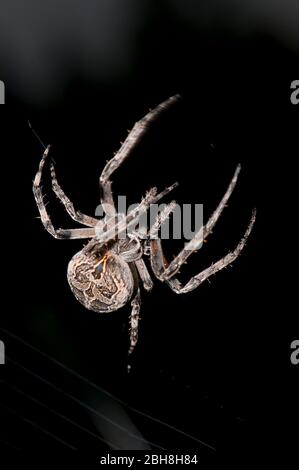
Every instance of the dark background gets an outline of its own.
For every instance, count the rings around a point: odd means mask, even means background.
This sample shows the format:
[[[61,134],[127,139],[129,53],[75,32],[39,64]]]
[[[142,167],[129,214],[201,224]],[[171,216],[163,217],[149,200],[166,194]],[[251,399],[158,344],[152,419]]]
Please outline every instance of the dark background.
[[[20,451],[33,455],[39,450],[46,450],[54,457],[64,450],[72,454],[76,448],[85,456],[99,455],[110,448],[108,441],[120,449],[193,449],[210,469],[217,454],[221,461],[243,467],[244,462],[267,462],[271,457],[287,459],[295,452],[298,429],[291,430],[291,423],[298,426],[298,369],[290,363],[290,343],[299,336],[296,297],[297,212],[296,205],[299,107],[290,103],[290,83],[298,77],[299,49],[267,28],[235,28],[226,20],[204,24],[192,21],[163,2],[152,4],[134,38],[134,51],[119,73],[104,74],[82,71],[78,64],[66,60],[63,80],[51,82],[51,90],[34,90],[27,94],[3,70],[6,86],[6,105],[1,107],[2,271],[3,278],[0,337],[5,342],[7,362],[2,368],[0,445],[14,456]],[[54,240],[42,227],[30,187],[43,150],[27,126],[28,118],[46,144],[51,143],[59,180],[77,208],[92,215],[99,202],[98,178],[101,170],[135,122],[158,103],[174,93],[180,93],[183,99],[156,122],[127,162],[115,175],[114,194],[126,194],[132,203],[138,201],[150,186],[162,188],[177,180],[181,183],[173,196],[179,203],[203,203],[205,221],[221,198],[238,162],[243,164],[238,186],[207,244],[189,260],[181,274],[185,281],[234,247],[244,232],[252,207],[257,207],[257,222],[244,252],[234,264],[188,295],[177,296],[167,287],[156,281],[152,294],[142,293],[143,301],[139,343],[135,351],[130,375],[125,371],[128,340],[127,328],[130,306],[107,316],[85,310],[73,297],[66,280],[67,263],[83,242]],[[45,183],[49,210],[56,226],[70,228],[75,226]],[[186,432],[188,436],[137,413],[126,404]],[[182,245],[167,240],[164,245],[169,256],[177,252]],[[121,399],[123,404],[107,397],[106,391]],[[52,359],[82,375],[75,376]],[[32,349],[28,344],[45,353],[47,357]],[[200,444],[195,438],[216,449]],[[115,423],[130,431],[120,430]],[[102,389],[97,389],[83,377]]]

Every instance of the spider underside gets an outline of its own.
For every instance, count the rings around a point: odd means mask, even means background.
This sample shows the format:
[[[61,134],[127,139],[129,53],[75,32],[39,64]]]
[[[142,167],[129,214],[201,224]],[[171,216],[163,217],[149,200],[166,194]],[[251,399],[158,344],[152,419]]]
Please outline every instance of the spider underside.
[[[175,184],[158,193],[156,188],[150,189],[137,207],[125,217],[117,214],[111,188],[111,177],[114,172],[126,159],[145,133],[148,127],[161,112],[176,102],[179,97],[176,95],[163,102],[136,123],[119,150],[104,168],[99,179],[102,194],[101,201],[105,214],[103,219],[94,218],[77,211],[58,183],[53,163],[50,163],[52,189],[61,202],[72,219],[82,224],[85,228],[69,229],[55,229],[48,214],[43,198],[41,186],[42,177],[50,146],[45,149],[33,183],[33,192],[43,225],[52,236],[58,239],[90,239],[86,246],[72,258],[68,265],[67,276],[70,287],[77,300],[88,309],[100,313],[116,311],[131,300],[130,333],[129,355],[133,352],[138,340],[138,328],[141,299],[139,285],[141,281],[145,290],[150,291],[153,287],[153,281],[143,259],[143,255],[149,255],[152,272],[157,279],[165,283],[177,294],[188,293],[200,285],[212,275],[229,265],[239,256],[249,236],[255,221],[255,209],[252,213],[249,224],[242,238],[234,250],[192,278],[183,286],[177,277],[177,273],[189,256],[201,246],[202,241],[208,237],[221,214],[236,184],[240,168],[239,164],[220,203],[205,225],[196,233],[194,237],[171,262],[167,262],[163,252],[161,241],[157,236],[160,227],[177,205],[174,201],[167,205],[157,217],[155,224],[149,229],[146,238],[141,238],[137,232],[131,231],[126,239],[119,236],[131,226],[135,227],[140,217],[148,208],[174,189]]]

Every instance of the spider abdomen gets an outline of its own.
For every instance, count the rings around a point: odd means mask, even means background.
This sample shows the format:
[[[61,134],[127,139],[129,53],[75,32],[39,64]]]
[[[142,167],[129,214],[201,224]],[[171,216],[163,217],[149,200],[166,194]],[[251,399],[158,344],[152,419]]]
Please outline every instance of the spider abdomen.
[[[69,262],[67,274],[69,284],[73,293],[78,301],[88,309],[100,313],[102,313],[114,311],[124,306],[132,296],[134,289],[134,282],[132,274],[128,264],[119,256],[111,252],[107,253],[103,256],[95,256],[80,250]]]

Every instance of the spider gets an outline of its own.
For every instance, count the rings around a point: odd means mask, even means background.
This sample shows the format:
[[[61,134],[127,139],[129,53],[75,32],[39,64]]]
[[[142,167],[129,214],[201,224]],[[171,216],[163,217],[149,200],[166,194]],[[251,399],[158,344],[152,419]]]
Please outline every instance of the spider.
[[[147,237],[142,239],[137,232],[131,231],[125,238],[120,236],[126,229],[136,223],[149,208],[153,204],[169,193],[176,187],[176,183],[159,193],[156,188],[150,189],[137,207],[125,216],[118,214],[113,200],[111,176],[127,158],[147,130],[149,125],[158,117],[161,112],[167,109],[179,99],[179,95],[175,95],[158,105],[135,124],[119,150],[112,159],[107,162],[100,176],[101,202],[105,215],[101,220],[76,211],[74,206],[62,189],[57,180],[53,163],[50,163],[52,189],[64,206],[71,218],[86,227],[74,229],[55,229],[45,206],[41,186],[42,177],[50,146],[46,147],[33,183],[33,192],[40,215],[41,221],[47,231],[56,239],[90,239],[86,245],[69,261],[67,272],[68,283],[76,299],[88,309],[100,313],[116,311],[124,306],[131,300],[129,356],[133,352],[138,340],[138,328],[141,303],[140,289],[139,285],[141,281],[146,292],[153,289],[153,282],[143,258],[144,254],[149,256],[152,271],[155,277],[166,284],[177,294],[188,293],[200,285],[211,276],[232,263],[241,253],[254,225],[256,213],[253,209],[249,224],[242,238],[233,251],[229,252],[222,258],[192,278],[184,286],[177,277],[177,273],[189,256],[201,246],[201,242],[208,237],[227,203],[236,184],[240,170],[240,165],[238,165],[223,198],[206,224],[198,230],[194,237],[171,262],[167,262],[163,252],[161,240],[157,235],[160,227],[177,206],[174,201],[166,205],[157,217],[152,227],[148,230]]]

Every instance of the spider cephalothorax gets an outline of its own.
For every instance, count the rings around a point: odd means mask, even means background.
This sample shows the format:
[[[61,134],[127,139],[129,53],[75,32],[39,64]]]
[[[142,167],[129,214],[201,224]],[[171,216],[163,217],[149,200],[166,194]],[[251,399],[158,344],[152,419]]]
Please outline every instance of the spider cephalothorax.
[[[33,183],[33,191],[43,225],[52,236],[59,239],[90,239],[86,246],[73,257],[68,265],[67,278],[75,298],[88,309],[101,313],[114,311],[122,307],[131,299],[130,354],[133,350],[138,340],[138,324],[141,301],[139,285],[140,279],[147,292],[153,288],[153,282],[143,259],[143,255],[149,255],[152,271],[156,278],[165,283],[177,294],[190,292],[197,287],[212,275],[229,265],[239,256],[253,227],[255,219],[255,211],[253,211],[249,224],[242,239],[234,249],[212,265],[193,277],[183,286],[177,277],[177,273],[189,256],[201,246],[202,241],[208,237],[221,214],[236,184],[240,169],[238,165],[225,194],[207,223],[197,231],[193,238],[169,264],[166,260],[162,248],[161,241],[157,236],[160,227],[177,205],[174,201],[166,205],[144,237],[134,230],[144,213],[154,204],[175,188],[176,184],[159,193],[156,188],[151,188],[137,207],[125,216],[117,213],[111,190],[111,177],[115,170],[124,162],[147,129],[149,124],[164,110],[177,101],[178,96],[174,96],[159,105],[136,123],[118,152],[106,165],[100,177],[100,185],[102,192],[101,202],[106,216],[102,219],[88,216],[77,211],[58,183],[52,162],[50,166],[53,191],[63,204],[71,217],[86,227],[77,229],[55,229],[45,207],[41,186],[42,174],[49,151],[49,145],[45,150]]]

